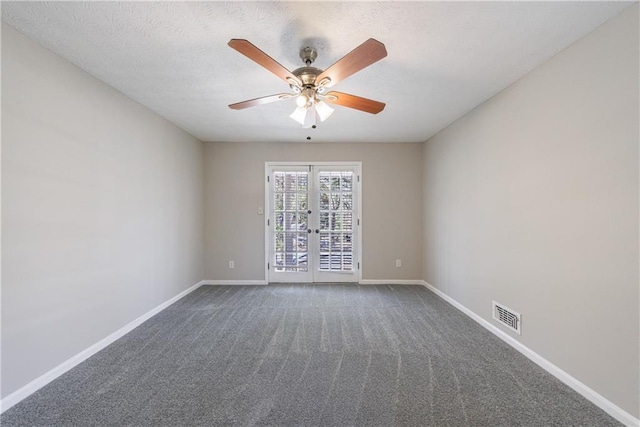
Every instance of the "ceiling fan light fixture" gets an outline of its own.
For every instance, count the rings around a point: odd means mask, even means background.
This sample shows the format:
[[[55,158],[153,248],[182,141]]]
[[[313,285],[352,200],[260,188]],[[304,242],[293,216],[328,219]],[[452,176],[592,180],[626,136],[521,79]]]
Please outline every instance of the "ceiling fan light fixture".
[[[299,108],[303,108],[308,105],[309,100],[308,96],[306,94],[302,93],[296,97],[296,104]]]
[[[334,111],[334,109],[329,106],[329,105],[322,101],[317,101],[315,104],[315,110],[316,110],[321,121],[325,121]]]
[[[304,128],[311,128],[316,125],[316,109],[315,107],[312,103],[310,106],[306,108],[306,112],[303,125],[301,126]]]
[[[307,114],[307,109],[304,107],[297,107],[294,111],[290,116],[290,118],[302,125],[306,124],[305,123],[305,119]]]

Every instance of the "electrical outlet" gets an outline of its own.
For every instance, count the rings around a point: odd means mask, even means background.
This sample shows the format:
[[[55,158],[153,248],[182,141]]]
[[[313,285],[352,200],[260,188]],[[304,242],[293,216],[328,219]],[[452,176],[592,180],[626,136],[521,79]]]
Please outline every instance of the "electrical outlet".
[[[232,260],[231,259],[228,263],[228,268],[230,269],[234,269],[235,265],[234,261]]]
[[[402,266],[402,262],[401,259],[396,259],[396,267],[399,268]]]

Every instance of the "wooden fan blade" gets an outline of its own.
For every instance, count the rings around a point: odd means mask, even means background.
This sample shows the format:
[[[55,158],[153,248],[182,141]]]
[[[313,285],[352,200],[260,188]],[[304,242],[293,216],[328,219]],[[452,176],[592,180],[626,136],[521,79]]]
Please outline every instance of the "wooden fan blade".
[[[282,93],[253,99],[237,103],[231,104],[228,106],[232,109],[240,110],[269,103],[287,99],[292,98],[293,94]]]
[[[387,52],[384,44],[372,38],[370,38],[325,70],[315,79],[320,85],[327,76],[330,80],[323,86],[329,87],[357,72],[378,61],[387,56]]]
[[[247,40],[243,39],[231,39],[228,44],[231,47],[248,58],[265,68],[283,80],[290,84],[295,82],[298,86],[302,86],[302,83],[299,78],[294,75],[287,69]]]
[[[357,96],[333,91],[326,94],[324,100],[328,102],[346,107],[355,109],[369,113],[376,114],[380,112],[384,109],[386,104],[373,100]]]

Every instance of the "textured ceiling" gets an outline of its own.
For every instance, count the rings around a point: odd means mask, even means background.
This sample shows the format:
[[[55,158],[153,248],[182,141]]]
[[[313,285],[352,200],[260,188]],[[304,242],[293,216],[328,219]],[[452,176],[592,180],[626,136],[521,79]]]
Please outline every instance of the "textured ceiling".
[[[623,2],[12,2],[2,1],[3,21],[204,141],[306,141],[307,134],[316,142],[342,141],[355,142],[422,142],[633,3]],[[386,102],[386,109],[376,116],[338,106],[332,116],[315,130],[305,129],[288,117],[296,105],[293,99],[239,111],[228,109],[227,104],[288,91],[287,84],[227,46],[231,38],[246,38],[291,71],[302,65],[297,52],[307,44],[316,48],[319,55],[314,65],[323,70],[371,36],[384,43],[389,56],[336,85],[332,89]]]

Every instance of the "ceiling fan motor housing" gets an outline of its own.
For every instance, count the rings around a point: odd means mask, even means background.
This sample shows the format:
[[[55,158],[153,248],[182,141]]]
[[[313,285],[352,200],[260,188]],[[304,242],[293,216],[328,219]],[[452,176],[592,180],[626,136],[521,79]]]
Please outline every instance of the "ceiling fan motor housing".
[[[315,86],[315,82],[318,75],[322,74],[322,70],[317,68],[313,67],[306,66],[308,67],[302,67],[295,70],[292,73],[302,81],[304,87]]]

